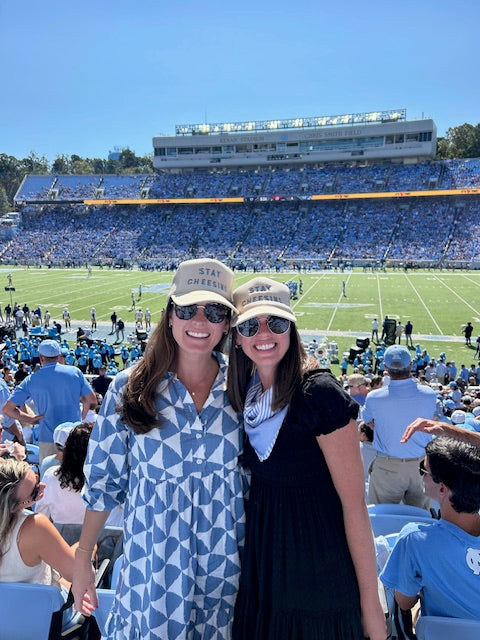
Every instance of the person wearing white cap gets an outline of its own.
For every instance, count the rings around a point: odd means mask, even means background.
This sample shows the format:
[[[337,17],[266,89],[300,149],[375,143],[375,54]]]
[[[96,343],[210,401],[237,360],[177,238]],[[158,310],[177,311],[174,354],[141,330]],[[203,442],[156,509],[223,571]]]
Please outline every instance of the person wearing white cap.
[[[96,396],[82,372],[78,368],[58,363],[61,352],[59,343],[55,340],[44,340],[38,347],[41,369],[25,378],[15,389],[10,397],[2,407],[2,413],[18,421],[33,425],[38,425],[38,434],[40,453],[40,463],[46,456],[56,452],[53,436],[54,429],[61,423],[67,421],[80,421],[87,413],[91,404],[96,404]],[[35,411],[33,415],[21,409],[28,400],[33,400]]]
[[[256,277],[234,291],[234,302],[239,316],[234,320],[228,382],[228,391],[233,407],[243,413],[248,439],[245,444],[244,463],[252,475],[247,515],[247,528],[240,586],[235,607],[233,634],[234,640],[289,640],[293,637],[352,640],[366,636],[380,640],[386,638],[385,621],[378,599],[375,556],[369,518],[365,502],[364,474],[358,442],[357,417],[359,405],[346,393],[332,373],[311,369],[297,330],[288,287],[268,278]]]
[[[215,259],[196,259],[182,262],[175,273],[166,308],[147,345],[143,358],[116,375],[105,396],[92,433],[85,468],[86,481],[83,492],[87,510],[76,556],[76,573],[72,587],[76,603],[87,593],[92,604],[84,613],[91,613],[97,603],[90,556],[109,511],[117,505],[125,503],[124,560],[106,636],[117,640],[135,638],[144,640],[201,638],[230,639],[234,604],[240,575],[240,550],[244,537],[244,498],[247,488],[246,476],[239,462],[243,439],[237,414],[230,405],[226,393],[226,359],[221,353],[235,308],[232,303],[233,272]]]
[[[384,359],[385,368],[390,377],[390,385],[368,393],[362,412],[362,418],[374,431],[373,446],[377,453],[371,467],[368,494],[368,500],[372,503],[404,503],[429,509],[430,501],[423,491],[423,486],[418,473],[418,462],[423,458],[426,444],[432,439],[424,434],[419,434],[406,445],[399,442],[407,425],[420,416],[431,419],[436,415],[437,405],[437,395],[429,386],[417,384],[411,376],[412,361],[408,348],[402,345],[392,345],[385,350]]]

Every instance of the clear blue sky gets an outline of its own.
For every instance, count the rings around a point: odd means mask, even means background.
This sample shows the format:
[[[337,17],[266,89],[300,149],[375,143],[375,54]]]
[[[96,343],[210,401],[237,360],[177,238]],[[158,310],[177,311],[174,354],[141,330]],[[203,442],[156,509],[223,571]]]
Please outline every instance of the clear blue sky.
[[[138,156],[152,151],[152,137],[161,133],[173,135],[175,124],[315,116],[406,107],[408,118],[433,117],[442,136],[448,127],[480,121],[479,43],[480,3],[476,0],[405,0],[398,2],[343,0],[241,0],[0,0],[0,152],[22,158],[33,151],[52,160],[60,153],[104,158],[114,146],[129,146]]]

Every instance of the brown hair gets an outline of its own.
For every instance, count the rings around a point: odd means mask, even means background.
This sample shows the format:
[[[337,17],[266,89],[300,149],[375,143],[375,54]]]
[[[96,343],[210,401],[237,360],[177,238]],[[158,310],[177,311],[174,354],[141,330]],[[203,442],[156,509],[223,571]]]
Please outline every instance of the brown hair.
[[[175,371],[178,351],[169,323],[173,305],[169,298],[167,306],[147,343],[143,358],[133,367],[124,391],[122,403],[118,410],[124,423],[131,427],[138,434],[144,434],[161,425],[163,421],[157,410],[155,402],[159,386],[168,371]],[[226,340],[225,335],[214,350],[222,351]]]
[[[300,381],[304,371],[307,367],[307,356],[295,324],[291,322],[290,331],[290,343],[286,353],[278,365],[276,372],[273,394],[272,409],[277,411],[290,403],[297,385]],[[236,329],[233,329],[229,358],[229,365],[227,385],[227,394],[231,405],[236,412],[243,412],[247,389],[255,370],[255,366],[251,359],[247,357],[241,348],[236,343]]]

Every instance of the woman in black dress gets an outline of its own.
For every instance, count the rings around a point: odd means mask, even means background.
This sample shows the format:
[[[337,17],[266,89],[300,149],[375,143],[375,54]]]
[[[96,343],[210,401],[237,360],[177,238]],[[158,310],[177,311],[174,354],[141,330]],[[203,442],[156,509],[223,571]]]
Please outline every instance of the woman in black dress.
[[[364,475],[360,454],[356,419],[358,407],[330,372],[309,368],[290,306],[289,287],[261,276],[248,282],[234,292],[234,302],[239,315],[234,324],[229,372],[228,391],[232,407],[243,412],[248,439],[245,446],[245,465],[251,470],[252,478],[247,511],[247,530],[239,592],[235,607],[233,640],[361,640],[365,635],[374,640],[385,640],[385,619],[379,602],[373,538],[365,502]]]

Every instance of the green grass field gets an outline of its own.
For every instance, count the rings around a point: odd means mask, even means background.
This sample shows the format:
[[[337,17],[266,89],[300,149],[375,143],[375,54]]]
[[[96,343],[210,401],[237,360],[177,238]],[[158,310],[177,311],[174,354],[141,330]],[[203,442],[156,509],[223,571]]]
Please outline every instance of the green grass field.
[[[459,365],[463,362],[467,367],[472,363],[474,348],[465,347],[461,328],[469,321],[474,325],[473,343],[480,332],[480,272],[444,272],[435,271],[371,273],[358,270],[350,273],[323,272],[300,275],[286,272],[266,275],[283,282],[291,279],[303,282],[303,295],[291,303],[298,318],[299,329],[307,336],[326,337],[338,342],[340,354],[354,344],[356,336],[370,335],[372,318],[376,317],[381,321],[385,315],[405,322],[410,319],[414,328],[414,343],[418,342],[434,356],[443,351]],[[167,273],[94,269],[90,278],[86,270],[34,269],[13,267],[0,269],[1,305],[3,309],[10,298],[10,293],[3,290],[2,284],[8,287],[7,274],[12,273],[14,290],[11,298],[22,306],[26,302],[32,309],[39,305],[43,311],[49,310],[53,319],[61,320],[61,313],[65,305],[69,307],[72,323],[88,322],[91,307],[96,306],[98,322],[110,325],[110,315],[114,309],[127,323],[133,321],[134,313],[130,310],[130,296],[133,288],[136,293],[141,282],[143,291],[141,302],[136,306],[149,307],[154,322],[159,319],[173,275]],[[235,278],[236,287],[254,276],[252,273],[238,273]],[[346,298],[342,294],[342,280],[346,282]],[[338,374],[338,366],[332,369]]]

